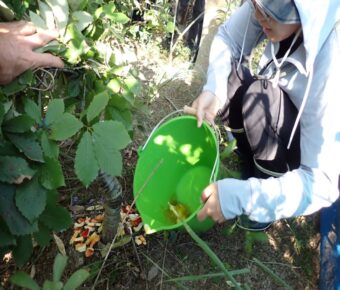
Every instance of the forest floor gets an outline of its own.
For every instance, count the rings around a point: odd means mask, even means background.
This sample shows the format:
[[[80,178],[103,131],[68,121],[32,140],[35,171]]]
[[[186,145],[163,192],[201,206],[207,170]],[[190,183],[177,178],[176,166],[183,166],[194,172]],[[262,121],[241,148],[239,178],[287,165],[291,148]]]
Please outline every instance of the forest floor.
[[[82,289],[179,289],[183,287],[168,279],[190,276],[189,281],[180,283],[189,289],[226,289],[233,288],[227,280],[219,274],[220,270],[209,257],[185,231],[166,231],[147,235],[141,230],[114,247],[106,260],[102,250],[108,245],[101,242],[97,245],[93,256],[85,258],[83,253],[77,253],[69,242],[73,229],[57,234],[60,239],[59,243],[52,242],[48,248],[35,249],[35,253],[24,269],[42,285],[46,279],[52,279],[52,269],[55,256],[65,248],[69,261],[63,278],[69,277],[76,269],[83,267],[91,271],[91,278],[87,280]],[[261,268],[256,260],[262,263],[294,289],[318,289],[319,269],[319,245],[320,241],[319,228],[319,216],[316,214],[311,216],[278,221],[263,233],[252,233],[237,228],[232,220],[215,226],[200,236],[226,266],[228,270],[243,270],[246,274],[234,275],[242,289],[246,283],[252,289],[285,289],[280,282]],[[137,151],[144,143],[152,130],[163,117],[191,103],[200,92],[204,83],[204,73],[193,68],[190,63],[179,59],[170,64],[159,51],[150,50],[146,47],[138,58],[140,67],[144,72],[142,101],[147,104],[144,111],[136,111],[133,141],[123,152],[124,168],[123,174],[119,179],[123,188],[123,204],[128,205],[133,204],[133,194],[132,189],[134,172],[138,157]],[[85,213],[84,208],[91,205],[102,205],[101,194],[105,189],[99,181],[86,189],[74,180],[74,176],[68,172],[68,168],[73,168],[73,162],[70,158],[64,161],[65,174],[68,182],[66,187],[61,190],[62,203],[69,207],[75,219]],[[4,282],[15,269],[14,262],[0,263],[1,280],[7,290],[12,288]],[[237,157],[232,154],[231,161],[223,162],[222,167],[237,166]],[[137,245],[134,238],[138,234],[144,234],[147,244]],[[70,205],[75,199],[83,210],[76,210]],[[65,148],[70,157],[74,154],[72,146]],[[95,214],[103,213],[101,208]],[[199,280],[195,281],[194,276],[199,276]]]

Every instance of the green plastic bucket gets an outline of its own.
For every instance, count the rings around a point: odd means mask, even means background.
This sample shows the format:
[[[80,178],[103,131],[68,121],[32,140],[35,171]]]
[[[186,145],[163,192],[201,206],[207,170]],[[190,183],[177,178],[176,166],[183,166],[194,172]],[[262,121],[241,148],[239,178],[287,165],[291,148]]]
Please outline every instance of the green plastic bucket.
[[[216,180],[219,168],[219,154],[217,138],[215,132],[206,122],[198,129],[196,117],[186,115],[175,117],[165,122],[164,120],[172,114],[160,121],[161,125],[156,126],[143,147],[139,151],[139,156],[134,175],[133,190],[137,208],[143,220],[146,233],[152,233],[157,231],[178,229],[183,227],[183,223],[174,219],[169,208],[169,203],[183,205],[187,212],[185,220],[194,231],[199,232],[207,231],[215,223],[209,218],[202,222],[197,221],[196,215],[202,207],[201,198],[202,191],[207,185]]]

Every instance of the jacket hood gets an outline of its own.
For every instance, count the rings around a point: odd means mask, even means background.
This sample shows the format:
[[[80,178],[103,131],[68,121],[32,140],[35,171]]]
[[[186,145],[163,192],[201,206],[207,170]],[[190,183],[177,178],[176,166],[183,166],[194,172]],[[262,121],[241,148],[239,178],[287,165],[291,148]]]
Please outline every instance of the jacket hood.
[[[311,1],[301,0],[294,0],[295,4],[298,10],[302,26],[304,41],[304,45],[307,53],[305,66],[307,75],[311,71],[316,57],[325,41],[336,24],[340,19],[340,0],[315,0]]]
[[[304,45],[307,53],[305,67],[305,74],[309,74],[311,70],[317,55],[328,36],[335,25],[340,19],[340,0],[279,0],[254,0],[258,6],[266,12],[266,13],[277,21],[284,24],[301,23],[304,40]]]

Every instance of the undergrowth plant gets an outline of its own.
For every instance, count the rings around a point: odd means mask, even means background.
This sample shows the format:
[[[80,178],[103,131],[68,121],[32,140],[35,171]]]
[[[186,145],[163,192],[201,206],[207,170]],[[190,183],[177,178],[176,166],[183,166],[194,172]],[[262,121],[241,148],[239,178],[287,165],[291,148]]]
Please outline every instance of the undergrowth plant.
[[[140,92],[139,72],[135,69],[135,65],[124,60],[123,48],[133,38],[136,24],[129,17],[135,1],[73,0],[20,1],[12,0],[6,2],[11,20],[31,20],[37,28],[50,29],[56,28],[60,35],[58,39],[39,49],[42,52],[51,52],[64,59],[65,69],[40,69],[25,72],[10,84],[0,88],[0,258],[5,252],[12,251],[17,265],[22,266],[27,262],[33,250],[33,241],[42,246],[47,246],[51,238],[51,232],[67,229],[73,223],[70,214],[59,202],[58,188],[66,186],[60,154],[60,147],[69,144],[76,147],[74,171],[80,182],[87,187],[95,180],[100,172],[112,176],[120,176],[123,168],[121,152],[132,140],[133,111],[144,105],[137,98]],[[147,31],[151,31],[152,24],[148,22]],[[165,25],[168,20],[165,16],[161,23]],[[159,21],[156,30],[159,34]]]

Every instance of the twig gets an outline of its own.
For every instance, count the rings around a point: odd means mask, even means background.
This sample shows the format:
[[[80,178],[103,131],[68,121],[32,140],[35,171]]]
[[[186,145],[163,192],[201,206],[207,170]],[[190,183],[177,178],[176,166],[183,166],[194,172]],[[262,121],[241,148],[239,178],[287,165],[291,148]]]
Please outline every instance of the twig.
[[[164,273],[165,276],[171,278],[169,274],[163,269],[155,262],[150,258],[143,253],[142,253],[146,259],[150,262],[155,266],[156,266],[158,270],[159,270],[163,273]],[[179,288],[186,290],[187,290],[189,289],[177,281],[174,281]]]
[[[257,265],[265,272],[271,276],[272,278],[286,289],[293,290],[293,288],[289,285],[282,279],[270,269],[266,266],[260,261],[254,257],[253,260],[256,264]]]
[[[131,208],[133,207],[136,202],[136,201],[141,193],[142,192],[143,192],[146,186],[150,181],[153,176],[159,168],[162,163],[163,163],[164,159],[163,158],[159,160],[159,161],[146,179],[144,183],[140,189],[137,193],[132,203],[131,204]],[[98,273],[91,289],[92,290],[94,290],[98,280],[100,276],[106,262],[112,249],[118,235],[118,233],[117,232],[113,239],[107,252],[103,262],[100,269]],[[123,220],[122,223],[126,223],[125,222],[128,216],[128,213]]]

